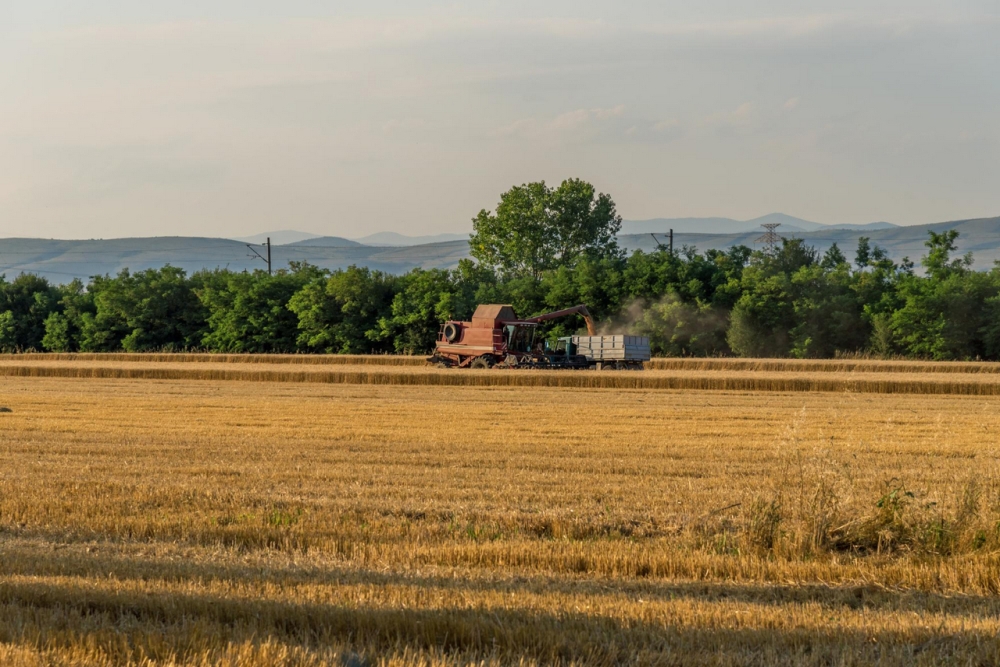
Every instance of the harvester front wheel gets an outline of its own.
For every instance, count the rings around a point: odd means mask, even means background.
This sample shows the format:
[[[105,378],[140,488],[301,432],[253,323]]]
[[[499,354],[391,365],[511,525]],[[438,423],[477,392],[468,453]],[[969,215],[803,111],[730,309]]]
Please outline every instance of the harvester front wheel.
[[[493,364],[491,358],[484,356],[480,356],[473,360],[470,364],[470,368],[475,369],[487,369],[491,368]]]

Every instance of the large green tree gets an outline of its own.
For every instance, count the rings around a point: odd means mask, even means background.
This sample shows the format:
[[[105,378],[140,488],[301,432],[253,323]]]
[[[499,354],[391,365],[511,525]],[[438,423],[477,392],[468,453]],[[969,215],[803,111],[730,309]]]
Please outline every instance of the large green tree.
[[[936,359],[975,359],[987,354],[993,345],[989,337],[992,310],[989,305],[998,293],[1000,274],[973,271],[971,253],[953,260],[958,234],[954,229],[940,233],[932,232],[926,244],[928,251],[922,262],[926,272],[925,276],[909,275],[900,281],[898,289],[901,306],[891,314],[891,329],[898,344],[908,356]]]
[[[124,269],[114,279],[106,276],[93,279],[89,289],[93,296],[95,309],[93,314],[83,313],[80,348],[86,351],[113,351],[121,349],[130,352],[191,349],[200,346],[206,324],[205,319],[206,312],[194,291],[198,281],[189,280],[182,269],[168,265],[159,269],[150,269],[134,273]]]
[[[10,282],[0,275],[0,352],[14,352],[22,350],[42,350],[42,339],[45,335],[45,321],[56,308],[59,300],[59,290],[46,279],[29,273],[23,273]]]
[[[58,304],[58,309],[50,314],[45,322],[45,334],[42,340],[42,345],[45,350],[55,352],[74,352],[80,349],[84,315],[88,314],[92,318],[95,311],[93,296],[79,279],[75,279],[61,288],[61,297]]]
[[[45,334],[45,322],[48,317],[57,307],[59,296],[59,290],[44,278],[31,274],[21,274],[11,282],[7,282],[4,276],[0,276],[0,352],[10,352],[42,349],[42,340]]]
[[[474,230],[470,240],[470,252],[476,260],[507,278],[531,277],[538,280],[544,271],[561,266],[572,266],[583,257],[599,258],[621,257],[622,253],[617,244],[616,235],[621,227],[621,219],[610,196],[597,193],[593,185],[578,179],[569,179],[554,189],[541,182],[515,186],[502,195],[495,212],[482,210],[473,221]]]
[[[471,316],[476,304],[476,283],[466,280],[467,271],[460,269],[452,271],[437,269],[426,270],[416,269],[401,277],[398,290],[393,298],[389,315],[379,319],[376,339],[392,344],[394,352],[409,354],[429,352],[433,348],[442,322],[455,319],[464,320]]]
[[[379,321],[391,315],[391,307],[397,288],[397,278],[378,271],[352,266],[306,283],[290,300],[288,306],[298,319],[297,344],[301,350],[328,353],[363,353],[392,351],[392,343],[379,338]]]
[[[203,286],[197,291],[200,300],[207,310],[207,329],[201,341],[204,347],[213,351],[235,353],[295,352],[298,348],[298,317],[288,306],[294,295],[312,280],[321,280],[326,276],[318,269],[309,265],[297,265],[292,271],[280,270],[273,275],[263,271],[237,273],[226,271],[217,271],[202,275]]]

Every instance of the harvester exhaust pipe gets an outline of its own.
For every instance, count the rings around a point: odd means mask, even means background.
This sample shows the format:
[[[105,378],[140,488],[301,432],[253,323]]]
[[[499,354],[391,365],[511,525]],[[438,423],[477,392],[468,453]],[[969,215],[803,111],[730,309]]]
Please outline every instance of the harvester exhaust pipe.
[[[570,315],[577,314],[581,315],[584,319],[588,330],[588,335],[593,336],[597,335],[594,321],[586,306],[581,304],[570,308],[529,318],[524,321],[538,323]]]

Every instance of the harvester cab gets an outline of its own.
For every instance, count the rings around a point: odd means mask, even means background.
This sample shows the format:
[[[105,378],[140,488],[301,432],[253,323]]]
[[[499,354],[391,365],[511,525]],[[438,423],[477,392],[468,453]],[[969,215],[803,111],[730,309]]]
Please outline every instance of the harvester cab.
[[[528,353],[532,352],[537,325],[528,323],[517,323],[504,325],[504,339],[508,352]]]

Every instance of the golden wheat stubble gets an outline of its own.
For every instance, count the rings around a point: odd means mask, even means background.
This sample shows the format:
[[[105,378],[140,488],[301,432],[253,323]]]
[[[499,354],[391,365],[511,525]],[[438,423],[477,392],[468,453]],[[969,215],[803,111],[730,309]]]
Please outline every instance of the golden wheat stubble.
[[[996,516],[997,399],[972,397],[447,387],[3,378],[1,400],[16,412],[0,416],[0,644],[14,655],[88,662],[239,660],[252,664],[320,662],[341,650],[442,662],[490,657],[502,661],[709,662],[740,664],[748,659],[803,664],[871,659],[941,658],[945,653],[985,661],[996,655],[995,537],[936,555],[916,540],[878,553],[852,553],[809,541],[824,516],[828,535],[850,520],[869,521],[879,500],[896,488],[916,505],[900,520],[955,519],[971,486],[978,484],[976,515],[960,535],[970,540]],[[779,520],[773,532],[765,511],[777,503]]]
[[[604,372],[582,371],[479,371],[433,368],[413,363],[417,357],[309,357],[305,355],[277,355],[272,363],[263,355],[25,355],[0,357],[0,377],[234,381],[344,384],[469,386],[484,387],[555,387],[585,389],[605,389],[785,392],[843,392],[897,394],[949,394],[983,396],[1000,396],[1000,375],[991,371],[993,364],[958,365],[942,363],[917,364],[906,362],[804,362],[796,360],[656,360],[652,365],[666,370]],[[956,372],[968,365],[975,372]],[[194,357],[200,360],[196,363],[187,360]]]

